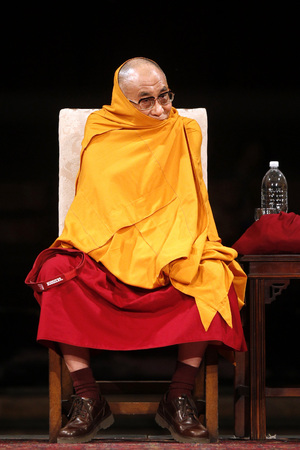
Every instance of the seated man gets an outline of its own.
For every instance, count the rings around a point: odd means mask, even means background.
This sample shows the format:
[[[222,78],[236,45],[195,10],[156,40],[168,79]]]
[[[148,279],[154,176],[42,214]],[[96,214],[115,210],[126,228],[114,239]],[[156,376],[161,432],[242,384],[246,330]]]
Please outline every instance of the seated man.
[[[174,95],[168,86],[165,74],[155,62],[145,58],[133,58],[122,65],[115,74],[111,105],[91,114],[87,121],[82,147],[80,168],[76,183],[76,194],[65,220],[63,232],[50,248],[40,254],[26,280],[34,289],[36,298],[42,307],[37,340],[62,354],[70,372],[76,394],[69,423],[59,432],[58,441],[67,443],[87,442],[93,438],[99,429],[109,427],[114,421],[108,405],[98,389],[90,366],[89,349],[130,350],[164,347],[178,344],[178,361],[168,391],[161,401],[155,420],[161,426],[169,429],[174,439],[180,442],[200,442],[208,439],[208,432],[199,421],[192,394],[196,375],[208,343],[239,351],[246,350],[239,312],[243,302],[246,276],[235,260],[236,252],[222,245],[216,229],[202,175],[200,155],[201,131],[196,121],[181,117],[172,105]]]

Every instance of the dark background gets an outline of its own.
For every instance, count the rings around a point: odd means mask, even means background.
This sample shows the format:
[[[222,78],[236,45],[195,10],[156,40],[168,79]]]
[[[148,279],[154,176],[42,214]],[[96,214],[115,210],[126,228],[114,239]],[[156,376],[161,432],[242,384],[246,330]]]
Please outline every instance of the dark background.
[[[169,84],[176,94],[174,107],[205,107],[209,115],[208,162],[209,194],[219,233],[225,245],[232,245],[253,221],[254,208],[260,206],[260,183],[270,160],[277,160],[289,183],[289,210],[300,214],[299,148],[298,135],[299,101],[299,40],[296,4],[281,3],[279,10],[270,3],[264,9],[252,2],[235,3],[235,8],[229,6],[230,2],[127,2],[107,0],[96,7],[81,2],[68,11],[66,7],[45,5],[36,9],[19,6],[17,11],[8,5],[2,16],[1,47],[1,169],[0,189],[1,215],[0,234],[2,254],[1,263],[1,327],[0,380],[2,392],[21,386],[30,387],[47,386],[47,351],[35,343],[39,311],[31,291],[24,284],[24,279],[38,253],[53,242],[57,235],[58,142],[57,136],[58,116],[60,108],[99,108],[110,101],[114,70],[124,61],[135,56],[145,56],[158,62],[167,74]],[[267,328],[270,332],[269,345],[269,377],[298,381],[297,364],[293,357],[299,339],[297,331],[300,313],[298,300],[299,288],[292,285],[289,297],[284,297],[276,307],[268,307]],[[284,370],[292,362],[296,365]]]

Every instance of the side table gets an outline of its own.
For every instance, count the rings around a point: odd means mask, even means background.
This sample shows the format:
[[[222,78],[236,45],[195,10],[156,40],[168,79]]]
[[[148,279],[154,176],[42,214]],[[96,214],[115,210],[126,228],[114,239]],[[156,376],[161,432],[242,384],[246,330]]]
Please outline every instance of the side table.
[[[245,435],[248,427],[251,439],[261,440],[266,439],[266,397],[300,397],[300,387],[293,388],[289,387],[272,388],[266,387],[266,364],[265,341],[265,305],[274,301],[289,284],[291,279],[300,279],[300,254],[279,255],[246,255],[239,258],[240,263],[248,276],[248,283],[245,310],[242,314],[248,346],[248,354],[237,354],[237,358],[235,382],[235,434],[240,437]]]

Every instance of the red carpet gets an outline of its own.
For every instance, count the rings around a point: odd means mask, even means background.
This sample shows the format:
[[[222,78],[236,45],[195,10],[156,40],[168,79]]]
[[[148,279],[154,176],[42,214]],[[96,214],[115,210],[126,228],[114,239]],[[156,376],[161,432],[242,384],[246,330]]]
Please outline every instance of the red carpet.
[[[212,444],[182,444],[171,441],[167,442],[139,442],[121,441],[115,442],[109,441],[95,440],[91,443],[87,444],[51,444],[46,441],[30,440],[25,441],[19,440],[0,440],[0,449],[30,449],[37,450],[42,449],[53,450],[63,448],[77,450],[91,449],[104,450],[181,450],[201,448],[202,450],[211,449],[237,449],[264,449],[269,450],[274,449],[278,450],[285,449],[293,450],[296,449],[300,449],[300,441],[288,441],[270,440],[261,442],[257,441],[227,440],[222,440],[218,443]]]

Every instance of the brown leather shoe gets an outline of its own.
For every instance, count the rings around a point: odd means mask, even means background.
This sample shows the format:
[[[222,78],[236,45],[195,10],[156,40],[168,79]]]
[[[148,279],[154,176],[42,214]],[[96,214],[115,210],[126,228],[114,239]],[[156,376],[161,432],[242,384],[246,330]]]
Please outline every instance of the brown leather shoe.
[[[66,426],[61,429],[58,435],[57,442],[60,443],[79,443],[88,442],[93,439],[99,429],[105,429],[114,423],[114,419],[108,404],[104,398],[105,397],[100,396],[100,401],[92,399],[76,396],[75,396],[74,401],[69,414],[70,419]]]
[[[176,398],[169,402],[167,402],[167,395],[166,393],[159,405],[159,407],[155,419],[156,423],[162,427],[168,429],[175,440],[182,443],[195,442],[200,443],[209,442],[209,435],[207,430],[200,422],[198,418],[196,406],[191,397],[184,395]]]

